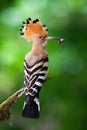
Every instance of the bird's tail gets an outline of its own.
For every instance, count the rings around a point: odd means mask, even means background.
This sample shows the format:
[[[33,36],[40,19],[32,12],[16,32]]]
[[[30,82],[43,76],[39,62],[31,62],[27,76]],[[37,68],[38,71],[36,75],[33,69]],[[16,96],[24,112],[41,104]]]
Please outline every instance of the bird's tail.
[[[33,98],[32,96],[28,95],[27,95],[25,99],[24,106],[23,107],[22,116],[28,118],[28,117],[33,118],[39,118],[40,108],[39,97],[37,97]]]

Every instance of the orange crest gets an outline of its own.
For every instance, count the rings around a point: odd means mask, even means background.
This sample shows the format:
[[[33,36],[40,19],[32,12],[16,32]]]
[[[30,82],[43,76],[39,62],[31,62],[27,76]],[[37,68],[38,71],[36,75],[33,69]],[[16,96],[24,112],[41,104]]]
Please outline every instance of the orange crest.
[[[26,39],[30,41],[32,41],[32,39],[34,35],[35,34],[39,34],[46,37],[48,34],[48,30],[45,25],[42,25],[39,21],[38,19],[31,21],[33,20],[29,18],[25,21],[27,22],[23,22],[24,26],[23,25],[21,30],[20,28],[21,33],[20,34]]]

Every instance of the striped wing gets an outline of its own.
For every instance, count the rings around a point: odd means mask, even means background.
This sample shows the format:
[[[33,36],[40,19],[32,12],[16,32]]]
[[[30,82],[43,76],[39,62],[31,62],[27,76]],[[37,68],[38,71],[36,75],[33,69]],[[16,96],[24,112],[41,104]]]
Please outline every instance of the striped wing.
[[[32,96],[34,96],[38,95],[38,94],[40,91],[42,85],[45,79],[46,75],[48,71],[48,58],[44,58],[46,59],[43,59],[37,62],[32,66],[29,66],[26,61],[25,59],[24,64],[24,71],[25,75],[24,80],[24,84],[26,92],[25,96],[26,95],[28,95],[28,94]]]

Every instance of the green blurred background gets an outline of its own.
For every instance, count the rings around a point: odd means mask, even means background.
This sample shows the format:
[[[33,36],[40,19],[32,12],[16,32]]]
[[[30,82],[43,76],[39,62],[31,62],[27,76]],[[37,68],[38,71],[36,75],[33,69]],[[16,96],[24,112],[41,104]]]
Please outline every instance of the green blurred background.
[[[47,49],[49,56],[50,63],[49,64],[49,71],[48,76],[53,78],[47,82],[43,85],[42,90],[40,94],[41,110],[41,114],[40,119],[36,120],[30,119],[26,119],[22,118],[21,113],[23,105],[24,100],[24,96],[12,106],[12,113],[11,118],[9,122],[0,122],[0,130],[87,130],[87,118],[86,114],[87,106],[86,107],[87,101],[87,0],[0,0],[0,59],[0,103],[10,96],[12,94],[23,86],[23,80],[24,76],[23,69],[23,61],[25,56],[27,52],[31,50],[32,44],[21,38],[20,33],[20,29],[22,22],[26,20],[26,18],[30,17],[34,19],[38,18],[44,25],[45,23],[49,30],[49,35],[58,36],[65,39],[64,44],[60,45],[55,41],[49,41],[47,45]]]

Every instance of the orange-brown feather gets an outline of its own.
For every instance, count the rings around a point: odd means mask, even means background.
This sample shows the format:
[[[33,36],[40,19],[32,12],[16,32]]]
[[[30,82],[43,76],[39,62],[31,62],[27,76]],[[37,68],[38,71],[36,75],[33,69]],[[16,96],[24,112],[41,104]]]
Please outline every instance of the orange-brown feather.
[[[38,21],[33,20],[35,21],[29,20],[29,24],[27,20],[27,23],[25,23],[23,28],[22,29],[22,33],[23,37],[27,40],[32,41],[34,33],[35,34],[39,34],[43,36],[47,36],[48,34],[47,28],[40,23],[38,19]]]

